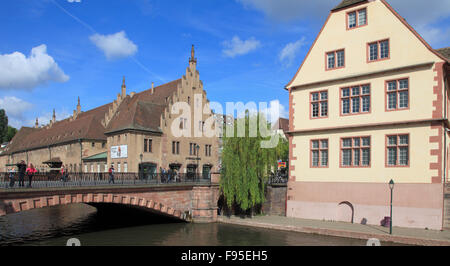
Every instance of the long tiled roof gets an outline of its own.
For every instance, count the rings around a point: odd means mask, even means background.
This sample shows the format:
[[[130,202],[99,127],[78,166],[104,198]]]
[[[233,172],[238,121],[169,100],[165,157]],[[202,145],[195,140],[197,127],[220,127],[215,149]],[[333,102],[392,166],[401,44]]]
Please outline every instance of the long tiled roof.
[[[107,133],[130,129],[150,131],[155,132],[162,132],[160,126],[160,117],[166,107],[168,106],[167,97],[175,93],[182,79],[179,79],[155,88],[153,94],[151,90],[147,90],[131,97],[127,97],[120,106],[118,111],[111,121],[106,130]]]
[[[114,117],[106,128],[101,124],[113,103],[107,104],[89,111],[80,113],[74,120],[70,118],[56,122],[49,127],[34,128],[24,127],[19,130],[2,155],[25,151],[80,140],[102,140],[106,141],[106,132],[114,132],[126,129],[132,129],[161,132],[160,125],[160,117],[165,108],[168,104],[165,99],[176,91],[181,79],[179,79],[155,88],[153,94],[150,89],[137,94],[132,97],[127,96],[120,105]]]
[[[446,58],[450,61],[450,47],[445,48],[437,49],[436,51],[440,54]]]
[[[334,11],[351,6],[357,4],[364,2],[367,2],[367,0],[343,0],[339,5],[332,9],[332,11]]]

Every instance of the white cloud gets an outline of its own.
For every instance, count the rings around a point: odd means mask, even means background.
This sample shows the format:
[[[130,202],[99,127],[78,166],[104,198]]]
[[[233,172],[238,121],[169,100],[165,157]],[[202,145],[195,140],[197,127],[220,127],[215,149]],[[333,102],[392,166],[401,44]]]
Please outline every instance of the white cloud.
[[[109,35],[105,35],[95,34],[90,36],[90,40],[102,51],[109,60],[123,58],[127,57],[132,56],[138,51],[138,47],[132,41],[127,38],[125,31],[121,31],[114,34]]]
[[[32,89],[38,86],[47,84],[47,83],[52,81],[57,82],[65,82],[69,80],[69,78],[59,67],[53,58],[47,54],[47,47],[45,44],[32,48],[30,56],[28,57],[18,51],[11,54],[6,54],[0,55],[0,89]]]
[[[75,3],[79,3],[82,1],[80,0],[66,0],[71,3],[77,2]]]
[[[235,58],[234,57],[247,54],[259,48],[261,44],[260,41],[259,41],[254,38],[253,37],[249,39],[244,41],[239,38],[238,36],[234,36],[231,41],[227,41],[223,42],[223,46],[226,48],[223,50],[224,55],[227,57]]]
[[[266,14],[270,18],[275,20],[286,21],[295,19],[299,19],[314,18],[326,16],[331,9],[339,4],[337,0],[322,0],[318,1],[304,0],[235,0],[245,6],[245,7],[255,9],[261,11]]]
[[[46,112],[40,115],[39,114],[38,121],[40,126],[47,125],[49,124],[53,117],[53,111],[51,112]],[[56,120],[59,121],[69,118],[72,114],[63,109],[64,110],[56,110],[55,112],[56,116]],[[29,119],[26,123],[27,126],[34,126],[36,121],[34,120],[37,118],[32,118],[34,119]]]
[[[402,0],[390,0],[389,2],[391,6],[413,26],[424,38],[428,42],[433,46],[448,46],[448,42],[450,42],[450,25],[443,23],[439,23],[440,19],[450,18],[450,1],[434,0],[429,0],[425,1],[419,0],[410,0],[406,1]]]
[[[33,105],[30,103],[16,97],[10,97],[6,97],[0,98],[0,109],[4,109],[6,112],[7,117],[8,115],[9,125],[10,125],[16,128],[20,128],[24,123],[25,117],[24,113],[32,109]]]
[[[447,46],[450,41],[450,25],[438,22],[442,19],[450,17],[450,1],[434,0],[407,0],[388,0],[388,3],[416,29],[429,43],[435,46]],[[341,0],[322,0],[318,1],[304,0],[234,0],[243,5],[244,7],[261,11],[269,18],[276,21],[286,21],[304,19],[310,20],[319,18],[323,21],[330,10],[339,4]]]
[[[305,44],[305,37],[303,37],[303,38],[295,42],[288,43],[282,50],[280,53],[279,58],[280,62],[281,62],[287,66],[291,66],[300,50]]]

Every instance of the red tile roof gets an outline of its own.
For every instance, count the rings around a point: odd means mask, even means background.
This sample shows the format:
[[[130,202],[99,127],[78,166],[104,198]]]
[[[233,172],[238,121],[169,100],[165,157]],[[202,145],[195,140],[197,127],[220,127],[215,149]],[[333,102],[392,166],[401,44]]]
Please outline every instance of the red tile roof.
[[[2,155],[26,151],[80,140],[91,140],[106,141],[106,132],[114,132],[126,129],[132,129],[161,132],[160,125],[160,117],[167,105],[166,98],[175,93],[182,79],[179,79],[160,86],[155,88],[153,95],[150,89],[137,94],[132,97],[128,96],[122,102],[107,128],[102,125],[101,121],[105,118],[105,114],[109,112],[109,108],[114,104],[110,103],[77,115],[76,119],[71,121],[71,118],[56,122],[50,127],[34,128],[22,127],[7,147],[5,151]]]

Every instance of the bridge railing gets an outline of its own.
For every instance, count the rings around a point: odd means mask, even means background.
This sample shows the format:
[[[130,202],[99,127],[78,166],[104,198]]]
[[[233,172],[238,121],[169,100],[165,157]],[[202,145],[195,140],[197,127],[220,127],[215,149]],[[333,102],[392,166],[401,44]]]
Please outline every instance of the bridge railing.
[[[143,173],[114,173],[113,178],[110,178],[110,173],[68,173],[64,176],[59,173],[36,173],[32,179],[31,187],[36,188],[48,188],[71,187],[116,186],[137,186],[160,185],[172,185],[192,183],[197,184],[211,184],[211,176],[204,174],[189,174],[157,173],[153,174]],[[19,185],[18,173],[14,173],[14,185],[11,187],[11,182],[10,173],[0,173],[0,188],[13,188],[14,189],[21,188]],[[26,188],[29,184],[29,178],[25,174],[24,181],[24,187]]]

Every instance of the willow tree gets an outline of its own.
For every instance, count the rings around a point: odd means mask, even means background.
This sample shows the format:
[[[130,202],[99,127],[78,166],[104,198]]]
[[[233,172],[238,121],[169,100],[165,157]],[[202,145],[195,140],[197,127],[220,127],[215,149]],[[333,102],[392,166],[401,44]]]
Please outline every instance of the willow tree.
[[[279,144],[271,148],[267,148],[263,147],[262,143],[266,143],[272,137],[266,137],[260,133],[262,130],[253,130],[256,123],[259,129],[263,126],[270,129],[270,124],[266,122],[265,116],[260,114],[249,115],[247,111],[245,118],[238,119],[235,121],[231,131],[235,133],[231,136],[228,130],[223,138],[222,166],[220,186],[226,203],[230,209],[235,204],[245,211],[251,209],[265,202],[265,191],[270,172],[277,167],[277,160],[282,158],[283,148],[282,149],[283,142],[282,138],[279,138]],[[238,131],[239,125],[245,125],[245,135],[243,136],[243,131],[240,137]],[[251,129],[250,125],[254,126]]]

